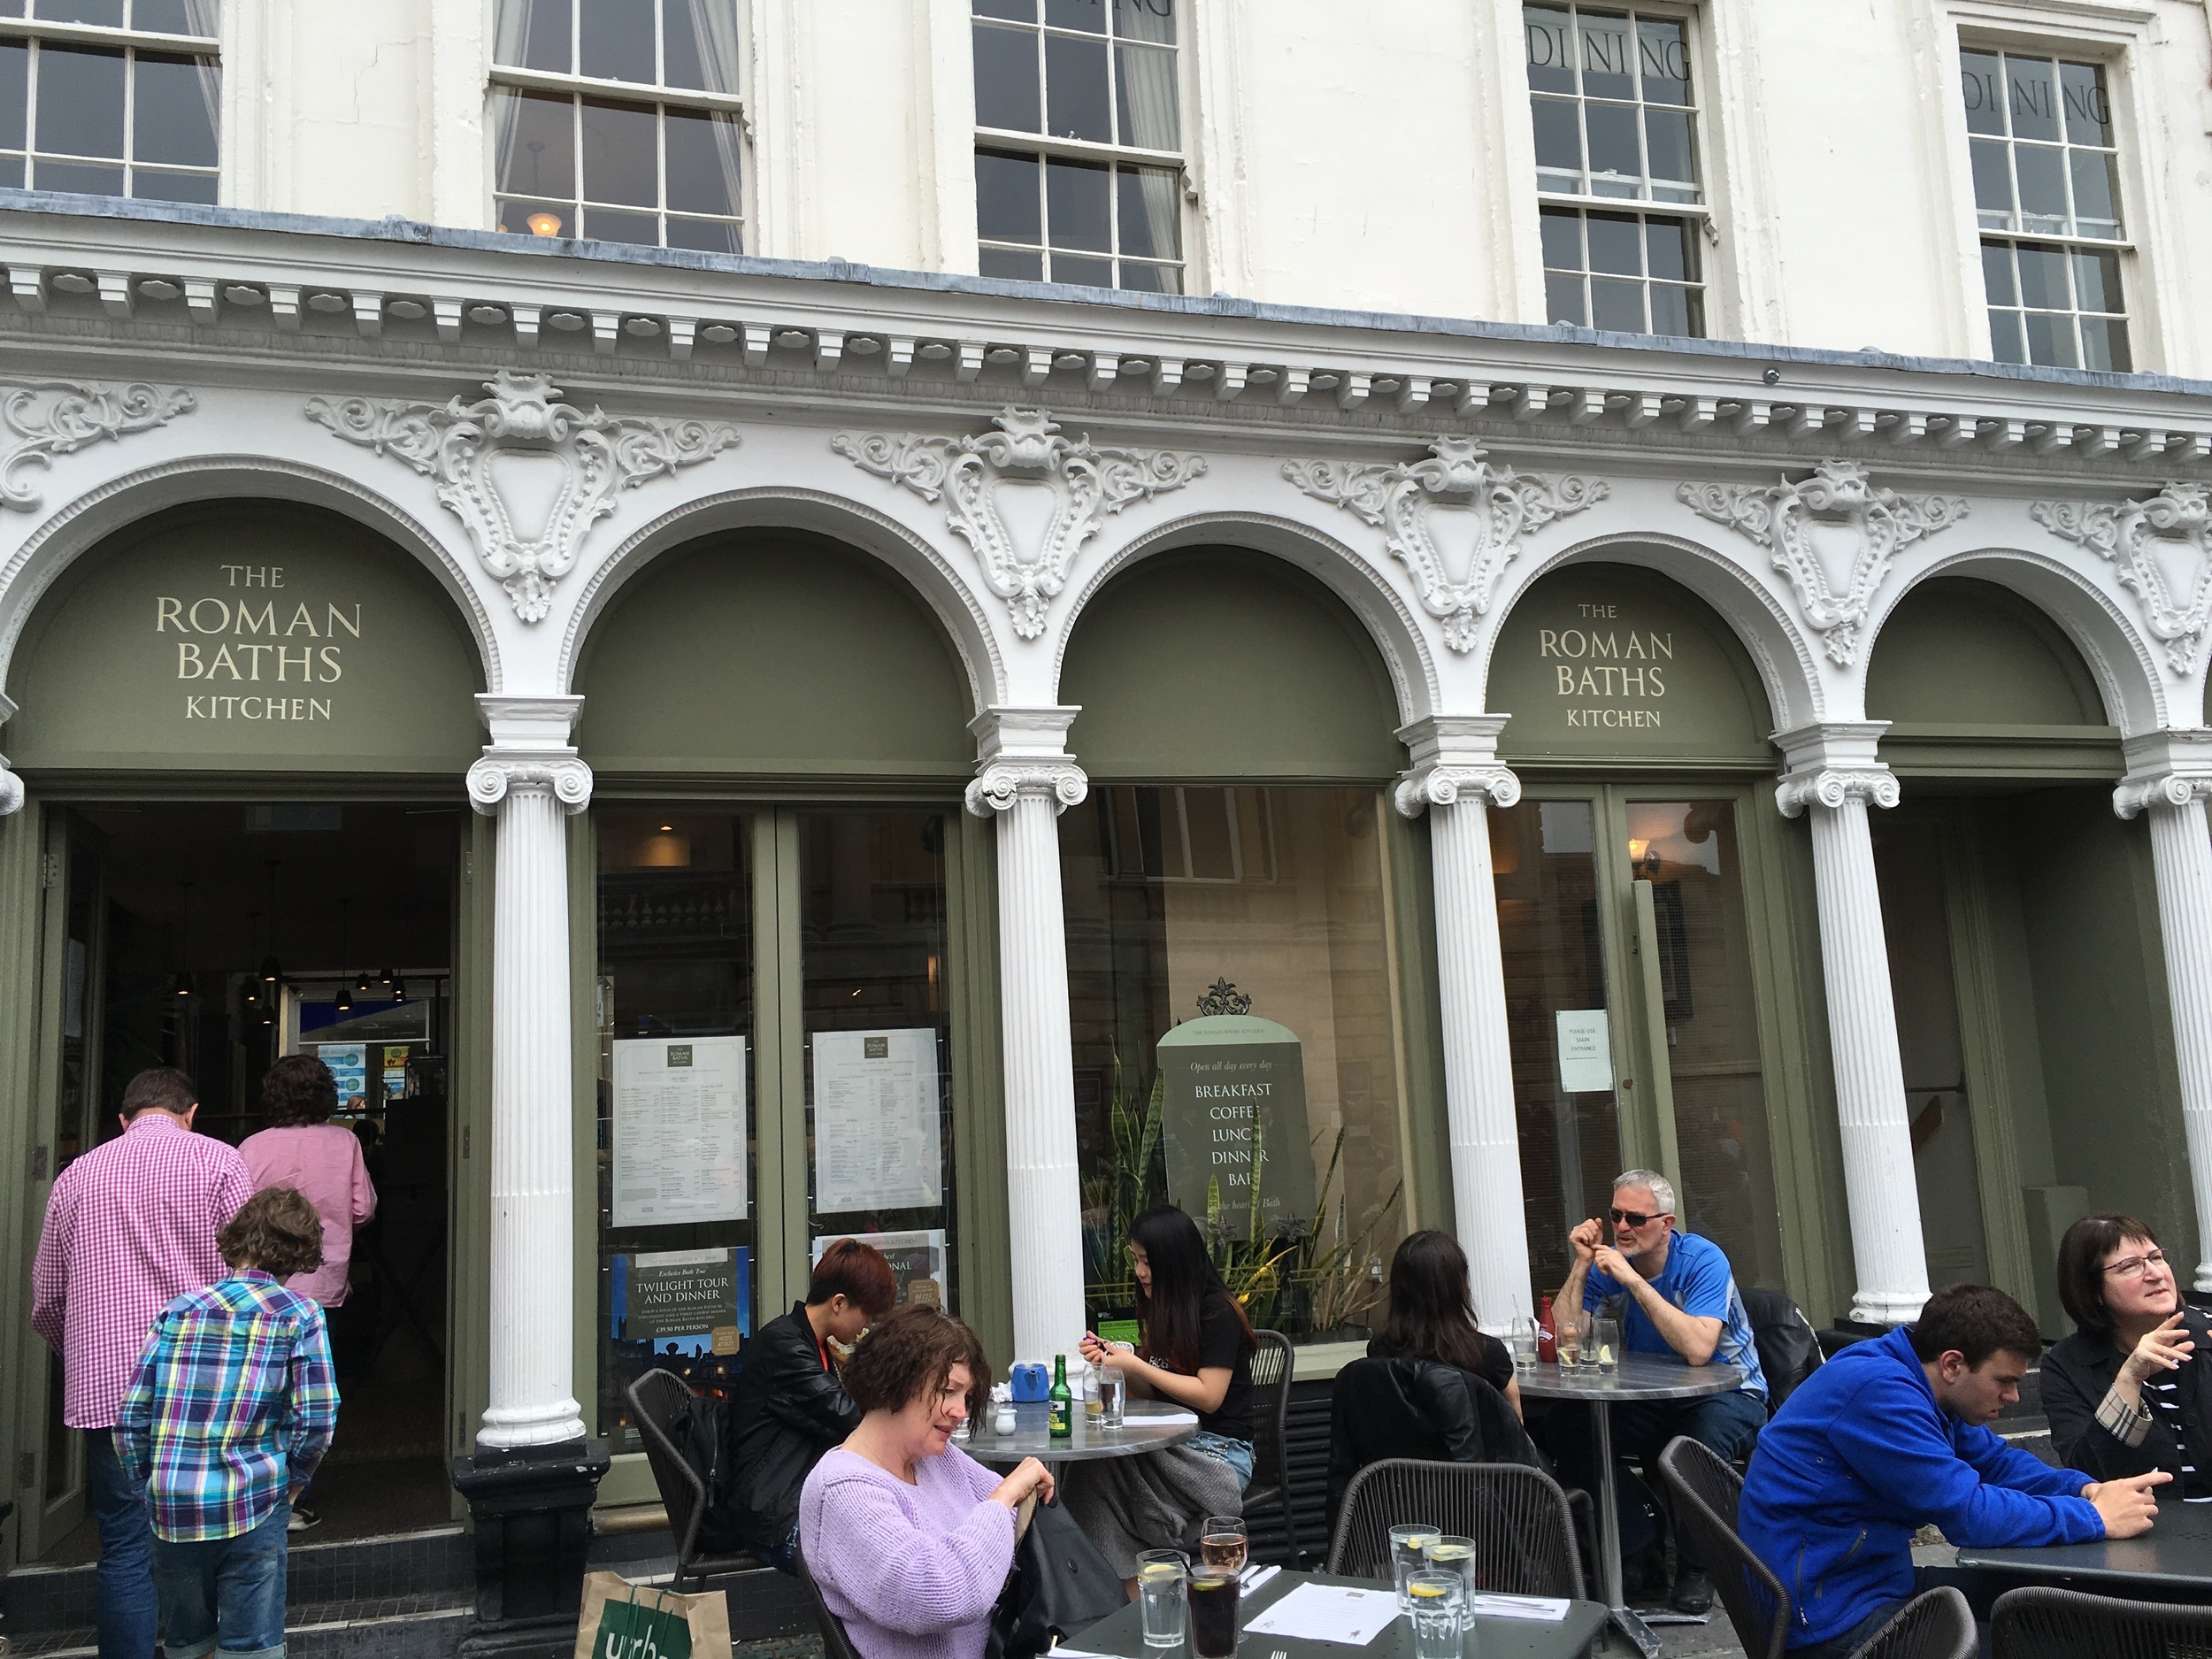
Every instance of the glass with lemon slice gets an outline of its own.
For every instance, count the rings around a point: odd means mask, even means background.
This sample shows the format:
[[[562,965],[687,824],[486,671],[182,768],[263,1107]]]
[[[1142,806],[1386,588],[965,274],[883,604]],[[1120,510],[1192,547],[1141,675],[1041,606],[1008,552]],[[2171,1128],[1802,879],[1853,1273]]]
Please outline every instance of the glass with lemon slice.
[[[1185,1642],[1187,1619],[1187,1558],[1177,1550],[1152,1550],[1139,1555],[1137,1578],[1144,1645],[1150,1649],[1179,1650]]]
[[[1427,1568],[1426,1550],[1441,1535],[1441,1529],[1432,1525],[1400,1524],[1390,1528],[1389,1538],[1394,1578],[1401,1611],[1411,1611],[1406,1586],[1410,1575]]]
[[[1466,1600],[1463,1580],[1458,1573],[1425,1570],[1410,1574],[1404,1591],[1414,1633],[1416,1659],[1460,1659]]]

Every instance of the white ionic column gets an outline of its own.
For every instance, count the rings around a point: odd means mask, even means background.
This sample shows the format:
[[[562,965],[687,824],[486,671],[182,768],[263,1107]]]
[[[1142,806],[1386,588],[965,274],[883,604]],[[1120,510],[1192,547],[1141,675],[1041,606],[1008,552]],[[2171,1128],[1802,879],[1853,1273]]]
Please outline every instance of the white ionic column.
[[[1455,1230],[1469,1259],[1477,1316],[1486,1330],[1502,1333],[1514,1317],[1532,1314],[1524,1196],[1501,949],[1486,810],[1489,804],[1511,806],[1521,794],[1516,776],[1495,760],[1496,738],[1508,716],[1432,716],[1400,730],[1415,763],[1395,789],[1395,808],[1409,818],[1428,811],[1431,827],[1440,995]]]
[[[1085,1321],[1080,1192],[1073,1095],[1071,1023],[1057,816],[1087,795],[1087,780],[1063,747],[1076,708],[990,708],[970,725],[979,738],[979,772],[966,791],[967,810],[981,818],[996,814],[1003,1078],[1015,1358],[1031,1362],[1075,1351]]]
[[[20,778],[11,771],[5,755],[0,755],[0,816],[10,815],[20,810],[26,798],[25,787]],[[4,694],[0,694],[0,726],[4,726],[18,710],[17,705]]]
[[[570,936],[565,818],[588,805],[592,773],[567,741],[581,698],[482,695],[478,700],[494,740],[467,774],[468,793],[477,810],[497,818],[493,964],[489,1400],[478,1438],[479,1448],[508,1450],[581,1441],[587,1432],[572,1388],[573,1161]]]
[[[1877,756],[1877,742],[1887,722],[1828,723],[1776,735],[1786,761],[1776,798],[1785,817],[1810,813],[1824,984],[1856,1279],[1851,1318],[1893,1325],[1915,1319],[1930,1294],[1893,1000],[1868,817],[1868,803],[1891,808],[1900,797],[1899,783]]]
[[[2188,1156],[2195,1202],[2198,1240],[2194,1288],[2212,1292],[2212,826],[2208,825],[2206,801],[2212,796],[2212,732],[2199,730],[2130,742],[2130,774],[2116,791],[2115,809],[2123,818],[2148,816]]]

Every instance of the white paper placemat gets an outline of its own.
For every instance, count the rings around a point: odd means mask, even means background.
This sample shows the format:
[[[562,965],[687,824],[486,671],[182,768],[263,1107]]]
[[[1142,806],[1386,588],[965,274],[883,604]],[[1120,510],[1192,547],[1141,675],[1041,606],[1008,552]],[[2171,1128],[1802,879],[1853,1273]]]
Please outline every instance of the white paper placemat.
[[[1353,1646],[1365,1646],[1400,1616],[1395,1590],[1370,1590],[1307,1583],[1301,1585],[1243,1626],[1247,1634],[1283,1636]]]

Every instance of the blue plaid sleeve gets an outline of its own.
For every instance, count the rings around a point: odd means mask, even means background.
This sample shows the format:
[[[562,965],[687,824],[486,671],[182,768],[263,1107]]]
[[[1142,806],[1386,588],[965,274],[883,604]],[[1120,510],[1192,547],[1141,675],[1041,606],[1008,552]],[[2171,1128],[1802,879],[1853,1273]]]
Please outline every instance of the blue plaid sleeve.
[[[171,1325],[166,1312],[157,1317],[133,1380],[125,1395],[113,1432],[119,1459],[126,1471],[142,1484],[147,1479],[152,1469],[152,1429],[154,1415],[154,1381],[171,1346]]]
[[[310,1304],[290,1357],[290,1416],[288,1462],[288,1479],[295,1491],[308,1484],[334,1436],[340,1398],[327,1341],[326,1325],[321,1308]]]

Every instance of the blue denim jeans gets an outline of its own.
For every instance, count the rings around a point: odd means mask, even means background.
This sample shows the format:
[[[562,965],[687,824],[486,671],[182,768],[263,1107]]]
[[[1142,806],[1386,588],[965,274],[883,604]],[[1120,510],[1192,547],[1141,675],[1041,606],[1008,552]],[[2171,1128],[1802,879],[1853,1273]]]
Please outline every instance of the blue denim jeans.
[[[197,1659],[216,1650],[244,1659],[281,1659],[284,1647],[289,1502],[281,1501],[263,1521],[245,1532],[227,1539],[184,1543],[153,1540],[153,1567],[165,1627],[164,1648],[168,1659]]]
[[[99,1532],[101,1548],[96,1578],[96,1630],[100,1659],[150,1659],[156,1644],[158,1607],[150,1568],[151,1525],[143,1487],[122,1468],[111,1429],[86,1430],[88,1498]]]
[[[1192,1449],[1226,1463],[1237,1472],[1240,1486],[1248,1486],[1255,1469],[1256,1451],[1252,1442],[1201,1431],[1189,1443]]]

